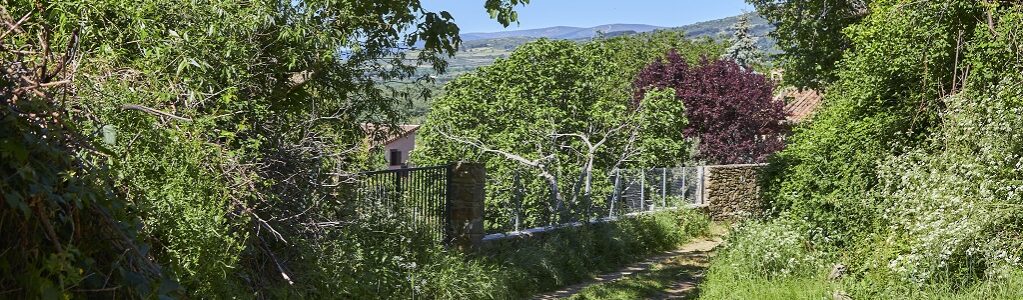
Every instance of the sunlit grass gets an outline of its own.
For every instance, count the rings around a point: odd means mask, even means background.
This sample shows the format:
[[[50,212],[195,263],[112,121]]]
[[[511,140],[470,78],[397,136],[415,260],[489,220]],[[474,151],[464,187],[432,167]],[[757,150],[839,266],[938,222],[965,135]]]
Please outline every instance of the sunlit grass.
[[[748,279],[732,281],[714,281],[702,286],[700,299],[763,299],[767,300],[780,299],[831,299],[835,287],[824,280],[816,278],[796,277],[770,280],[766,279]]]
[[[700,271],[700,266],[694,265],[690,260],[683,263],[673,261],[668,263],[656,265],[648,272],[606,283],[592,285],[581,290],[578,294],[574,295],[569,299],[645,299],[672,293],[678,284],[683,281],[694,280]],[[695,289],[691,289],[684,292],[691,295],[695,295]],[[682,299],[695,299],[690,296]]]

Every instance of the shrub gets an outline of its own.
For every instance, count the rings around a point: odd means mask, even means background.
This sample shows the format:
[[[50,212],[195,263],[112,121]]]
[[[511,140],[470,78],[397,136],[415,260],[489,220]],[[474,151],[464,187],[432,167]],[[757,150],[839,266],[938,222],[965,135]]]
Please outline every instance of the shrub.
[[[752,222],[741,225],[732,232],[710,268],[710,274],[736,276],[740,279],[745,278],[760,278],[769,279],[782,277],[814,275],[820,269],[821,259],[818,254],[808,248],[805,231],[792,222],[785,219],[775,221],[765,222]]]
[[[972,43],[975,33],[970,26],[979,19],[984,19],[980,2],[962,0],[939,2],[923,2],[900,6],[891,2],[874,2],[867,17],[844,30],[852,45],[838,65],[837,80],[827,87],[822,106],[810,122],[795,130],[784,150],[770,160],[772,170],[765,177],[765,200],[778,211],[785,211],[813,225],[812,242],[841,247],[849,246],[887,227],[881,214],[884,207],[877,204],[874,192],[878,184],[878,166],[887,159],[919,146],[940,124],[941,97],[962,86],[958,79],[952,77],[962,71],[954,68],[964,64],[956,59],[964,57],[963,43]],[[974,67],[969,78],[977,78],[983,71]],[[962,31],[961,41],[956,39]]]
[[[965,91],[944,101],[948,107],[943,128],[931,137],[929,147],[914,150],[885,162],[880,172],[882,185],[879,193],[886,208],[883,215],[891,227],[892,236],[901,239],[901,252],[888,264],[892,271],[917,284],[935,281],[966,282],[986,276],[997,276],[1007,269],[1020,266],[1023,254],[1019,231],[1023,222],[1021,205],[1023,201],[1023,138],[1023,97],[1018,92],[1023,84],[1008,82],[997,90],[976,93]]]
[[[298,274],[294,281],[299,287],[275,290],[274,297],[369,299],[404,299],[426,297],[438,299],[500,299],[509,298],[500,266],[484,260],[472,259],[457,251],[447,249],[438,243],[431,235],[416,231],[410,222],[382,215],[374,215],[347,225],[345,229],[332,231],[330,240],[306,246],[316,251],[295,265],[308,271]]]
[[[782,218],[772,221],[750,221],[733,230],[717,254],[711,262],[705,282],[700,286],[702,299],[819,299],[829,295],[830,288],[821,275],[826,270],[825,263],[826,259],[821,253],[809,248],[806,231],[799,223],[787,218]]]
[[[832,256],[841,252],[853,275],[845,284],[855,290],[854,298],[969,298],[973,297],[1014,298],[1020,281],[1012,279],[1020,270],[1023,191],[1023,122],[1022,65],[1018,59],[1020,40],[1007,37],[1023,29],[1023,7],[1015,4],[956,1],[901,3],[873,1],[868,17],[844,30],[854,46],[839,65],[838,80],[828,88],[823,108],[808,125],[798,128],[788,147],[772,159],[772,169],[765,181],[766,197],[781,217],[806,223],[808,243]],[[761,266],[775,261],[754,256],[744,258],[746,264]]]

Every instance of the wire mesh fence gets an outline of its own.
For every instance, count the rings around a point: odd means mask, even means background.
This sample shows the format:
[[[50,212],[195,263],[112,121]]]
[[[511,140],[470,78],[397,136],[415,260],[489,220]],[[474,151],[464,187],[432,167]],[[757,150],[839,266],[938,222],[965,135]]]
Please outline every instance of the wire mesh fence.
[[[590,184],[591,193],[585,194],[582,181],[563,186],[559,184],[561,199],[552,196],[550,185],[540,182],[535,174],[517,173],[508,178],[488,178],[488,205],[485,213],[486,233],[515,232],[570,223],[596,221],[623,216],[628,214],[703,204],[702,190],[704,174],[702,166],[688,167],[628,169],[616,170],[605,176],[596,178]]]
[[[486,206],[484,210],[484,224],[486,233],[515,232],[574,223],[600,221],[636,213],[703,204],[704,167],[692,167],[621,169],[602,176],[595,176],[588,189],[584,189],[581,182],[561,187],[561,197],[553,197],[550,186],[533,174],[515,173],[509,178],[488,178],[486,185]],[[356,203],[353,212],[364,217],[385,217],[405,220],[412,228],[430,235],[438,241],[446,241],[450,208],[449,190],[450,166],[434,166],[359,173],[353,186]]]
[[[424,232],[439,241],[444,241],[447,216],[447,186],[449,178],[449,166],[433,166],[368,172],[357,174],[355,186],[356,204],[354,208],[355,213],[365,216],[382,216],[401,219],[407,222],[416,230]]]
[[[702,204],[703,167],[675,167],[673,168],[626,169],[617,169],[612,177],[613,183],[613,192],[607,206],[608,217],[612,217],[630,213],[656,210],[660,208],[677,207]]]

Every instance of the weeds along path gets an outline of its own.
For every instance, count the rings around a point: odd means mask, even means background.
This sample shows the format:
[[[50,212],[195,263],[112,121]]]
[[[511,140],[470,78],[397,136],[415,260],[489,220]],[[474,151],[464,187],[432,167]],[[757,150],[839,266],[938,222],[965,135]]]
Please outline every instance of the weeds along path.
[[[643,261],[632,264],[615,272],[599,275],[590,281],[566,287],[556,291],[537,295],[532,299],[561,299],[565,298],[584,299],[694,299],[699,285],[716,247],[722,243],[725,230],[723,226],[712,225],[709,237],[698,238],[684,245],[678,249],[650,257]]]

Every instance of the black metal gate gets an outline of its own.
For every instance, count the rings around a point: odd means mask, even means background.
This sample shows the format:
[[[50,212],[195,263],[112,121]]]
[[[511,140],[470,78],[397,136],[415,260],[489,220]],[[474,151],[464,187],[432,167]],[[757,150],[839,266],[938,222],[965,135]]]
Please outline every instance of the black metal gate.
[[[450,177],[449,166],[432,166],[426,167],[409,168],[375,171],[360,173],[356,185],[358,199],[357,212],[379,214],[383,214],[408,221],[416,230],[427,233],[438,241],[446,241],[447,215],[449,210],[448,193],[448,184]]]

